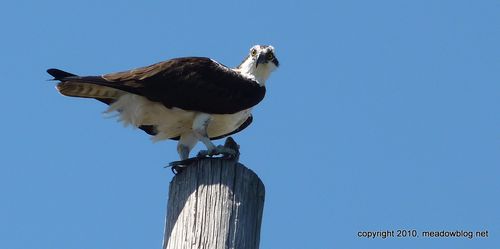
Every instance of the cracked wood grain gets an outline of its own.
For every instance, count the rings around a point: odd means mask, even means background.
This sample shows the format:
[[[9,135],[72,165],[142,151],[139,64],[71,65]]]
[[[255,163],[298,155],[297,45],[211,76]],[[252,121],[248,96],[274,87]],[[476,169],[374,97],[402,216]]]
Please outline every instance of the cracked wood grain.
[[[262,182],[255,173],[236,161],[219,158],[208,158],[196,161],[179,174],[174,177],[170,184],[163,245],[163,249],[259,249],[260,230],[263,210],[265,190]]]

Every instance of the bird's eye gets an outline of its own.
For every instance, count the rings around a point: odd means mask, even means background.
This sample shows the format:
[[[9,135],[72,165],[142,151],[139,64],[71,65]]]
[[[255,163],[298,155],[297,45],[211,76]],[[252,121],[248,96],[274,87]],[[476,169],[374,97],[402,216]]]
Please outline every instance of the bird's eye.
[[[273,53],[268,53],[267,56],[268,61],[269,60],[273,60],[274,58],[274,57]]]
[[[257,52],[257,50],[256,49],[252,49],[251,51],[251,55],[254,56],[256,56]]]

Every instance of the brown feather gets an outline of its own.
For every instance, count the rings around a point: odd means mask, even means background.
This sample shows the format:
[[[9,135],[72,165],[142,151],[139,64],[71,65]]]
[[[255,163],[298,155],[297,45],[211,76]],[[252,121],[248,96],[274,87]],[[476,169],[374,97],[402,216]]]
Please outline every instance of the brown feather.
[[[99,98],[112,99],[116,99],[123,94],[123,91],[108,87],[91,84],[85,83],[67,81],[57,84],[57,90],[62,94],[67,96],[89,98]]]
[[[171,66],[177,62],[175,59],[167,61],[161,62],[149,66],[143,67],[121,72],[107,74],[102,76],[105,80],[110,81],[118,81],[122,82],[126,84],[127,80],[131,82],[128,84],[134,84],[134,80],[143,80],[157,74]]]

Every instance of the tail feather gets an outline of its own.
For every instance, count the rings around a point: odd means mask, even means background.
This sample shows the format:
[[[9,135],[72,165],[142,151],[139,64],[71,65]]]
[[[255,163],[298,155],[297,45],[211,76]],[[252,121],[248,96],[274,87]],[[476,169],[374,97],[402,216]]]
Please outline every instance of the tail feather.
[[[58,83],[56,87],[58,91],[62,94],[66,96],[88,98],[111,99],[116,99],[121,96],[124,92],[120,90],[104,86],[92,84],[76,82],[67,81],[65,82]]]
[[[54,77],[54,80],[58,80],[62,82],[57,84],[56,88],[61,94],[66,96],[88,98],[111,99],[115,99],[122,95],[123,91],[109,87],[96,84],[94,83],[98,83],[98,77],[81,77],[77,75],[57,69],[47,69],[48,73]]]
[[[100,76],[83,76],[83,77],[57,69],[52,68],[46,71],[55,78],[52,80],[60,80],[56,87],[59,92],[64,95],[74,97],[92,98],[101,99],[107,99],[106,102],[110,102],[109,99],[116,99],[126,92],[137,93],[137,90],[132,87],[126,85],[119,82],[111,82]]]
[[[56,80],[64,80],[64,79],[69,77],[73,77],[77,76],[77,75],[67,72],[58,69],[50,68],[52,69],[48,69],[47,72],[48,73],[55,78],[53,79]]]

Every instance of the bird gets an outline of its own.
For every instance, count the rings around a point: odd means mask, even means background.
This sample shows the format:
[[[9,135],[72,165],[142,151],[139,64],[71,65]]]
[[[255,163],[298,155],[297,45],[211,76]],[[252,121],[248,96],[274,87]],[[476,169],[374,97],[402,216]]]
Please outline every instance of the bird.
[[[252,108],[262,101],[266,92],[266,83],[272,72],[280,66],[273,45],[256,45],[251,47],[247,56],[237,67],[231,68],[213,59],[205,57],[188,57],[174,58],[147,66],[125,71],[95,76],[81,76],[54,68],[46,70],[58,82],[56,88],[60,94],[71,97],[92,98],[109,105],[105,113],[114,113],[125,126],[131,125],[140,129],[152,136],[153,141],[168,140],[178,140],[177,151],[181,162],[188,159],[191,151],[199,141],[207,148],[199,152],[197,157],[212,157],[218,155],[231,155],[235,153],[233,149],[220,145],[216,146],[212,141],[237,133],[248,127],[253,120]]]

